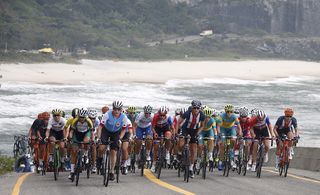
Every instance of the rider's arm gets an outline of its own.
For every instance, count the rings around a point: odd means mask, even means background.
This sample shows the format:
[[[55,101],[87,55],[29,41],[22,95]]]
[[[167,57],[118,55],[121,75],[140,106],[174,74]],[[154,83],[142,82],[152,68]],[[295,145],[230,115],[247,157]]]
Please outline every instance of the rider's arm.
[[[101,131],[103,127],[103,126],[104,125],[100,124],[97,129],[97,138],[100,139],[101,137]]]
[[[242,136],[242,129],[240,123],[237,124],[238,135],[241,136]]]
[[[198,135],[204,128],[205,126],[205,121],[201,121],[200,123],[200,127],[197,132]]]
[[[133,125],[132,130],[133,135],[136,135],[136,131],[137,125],[134,121]]]

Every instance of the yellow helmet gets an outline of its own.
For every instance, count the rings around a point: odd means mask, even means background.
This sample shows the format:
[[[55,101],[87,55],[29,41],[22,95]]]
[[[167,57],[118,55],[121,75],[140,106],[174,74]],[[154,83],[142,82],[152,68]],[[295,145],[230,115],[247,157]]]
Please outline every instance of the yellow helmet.
[[[227,111],[231,112],[234,112],[234,106],[231,104],[227,104],[227,106],[226,104],[224,108],[225,112],[229,112]]]
[[[134,106],[129,106],[127,110],[129,111],[127,112],[135,113],[136,111],[136,107]]]
[[[211,117],[213,113],[212,109],[211,109],[208,107],[203,110],[203,111],[205,115]]]

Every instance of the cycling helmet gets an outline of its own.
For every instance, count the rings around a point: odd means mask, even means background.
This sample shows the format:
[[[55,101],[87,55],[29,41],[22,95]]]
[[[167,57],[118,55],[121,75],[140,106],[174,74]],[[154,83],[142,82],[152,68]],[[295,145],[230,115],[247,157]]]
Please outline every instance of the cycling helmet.
[[[212,111],[210,108],[207,108],[203,110],[204,114],[209,117],[211,117],[213,112]]]
[[[237,114],[241,113],[240,112],[241,107],[235,107],[234,109],[234,113]]]
[[[112,105],[113,107],[113,109],[122,109],[123,104],[122,101],[121,101],[118,100],[114,101]]]
[[[206,105],[202,105],[201,108],[202,112],[203,111],[208,108],[210,108]]]
[[[103,114],[109,111],[109,107],[107,106],[103,106],[101,110]]]
[[[193,100],[191,103],[192,107],[200,107],[201,109],[201,104],[202,106],[201,101],[197,100]]]
[[[165,106],[161,106],[158,111],[159,114],[167,114],[168,108]]]
[[[261,119],[264,119],[265,117],[265,112],[262,110],[257,110],[256,113],[257,117]]]
[[[81,108],[79,111],[79,117],[87,117],[88,113],[88,109],[86,108]]]
[[[64,117],[65,117],[65,111],[63,110],[61,110],[61,116]]]
[[[232,112],[234,111],[234,106],[230,104],[227,104],[227,106],[226,104],[224,108],[225,112],[229,112],[227,111]]]
[[[177,108],[175,111],[176,116],[177,115],[181,115],[180,114],[182,110],[181,108]]]
[[[61,115],[62,113],[63,112],[59,109],[53,109],[52,112],[53,115]]]
[[[292,117],[294,113],[293,109],[289,107],[284,109],[284,113],[286,117]]]
[[[49,120],[50,116],[50,113],[48,112],[43,112],[42,115],[44,120]]]
[[[94,109],[90,109],[89,108],[88,113],[89,118],[96,118],[97,116],[97,111]]]
[[[215,117],[219,115],[219,114],[218,110],[213,109],[212,112],[214,113],[212,115]]]
[[[250,112],[251,116],[256,116],[256,112],[259,110],[257,108],[253,108]]]
[[[183,108],[181,110],[181,115],[182,115],[190,109],[187,107]]]
[[[248,115],[249,114],[248,109],[242,108],[239,110],[240,117],[247,117]]]
[[[136,111],[136,107],[134,106],[129,106],[127,110],[128,112],[135,113]]]
[[[71,113],[72,117],[75,118],[78,116],[79,110],[78,108],[74,108]]]
[[[144,107],[143,110],[144,108],[144,113],[152,113],[152,107],[149,105],[145,106]]]

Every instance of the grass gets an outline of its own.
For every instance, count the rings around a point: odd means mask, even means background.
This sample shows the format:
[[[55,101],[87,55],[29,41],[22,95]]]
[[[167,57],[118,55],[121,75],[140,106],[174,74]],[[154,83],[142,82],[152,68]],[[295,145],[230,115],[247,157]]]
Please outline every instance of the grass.
[[[4,156],[0,156],[0,175],[6,174],[7,173],[13,171],[13,167],[15,162],[15,159],[12,157]]]

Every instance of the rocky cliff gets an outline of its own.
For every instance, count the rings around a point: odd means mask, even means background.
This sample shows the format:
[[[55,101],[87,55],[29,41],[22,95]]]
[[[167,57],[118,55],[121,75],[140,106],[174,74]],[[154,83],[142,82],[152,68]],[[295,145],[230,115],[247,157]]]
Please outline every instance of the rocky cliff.
[[[274,34],[289,33],[299,34],[309,36],[320,36],[320,0],[171,0],[175,3],[184,2],[193,7],[193,9],[197,11],[199,15],[205,18],[202,22],[206,19],[204,26],[210,24],[216,27],[221,31],[234,32],[239,32],[239,29],[245,28],[258,29]],[[212,21],[208,21],[209,18]]]

